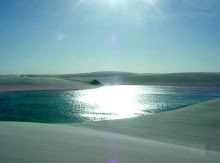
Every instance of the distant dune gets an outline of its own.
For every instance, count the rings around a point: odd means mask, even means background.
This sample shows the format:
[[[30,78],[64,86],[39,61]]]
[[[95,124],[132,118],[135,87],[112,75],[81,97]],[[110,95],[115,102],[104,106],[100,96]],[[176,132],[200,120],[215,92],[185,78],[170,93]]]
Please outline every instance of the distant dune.
[[[60,77],[66,78],[79,77],[102,77],[117,76],[126,76],[137,75],[137,73],[126,72],[110,71],[102,71],[100,72],[93,72],[87,73],[71,74],[58,74],[54,75],[48,74],[38,75],[28,74],[30,75],[26,75],[24,76],[33,77]]]
[[[97,80],[103,85],[159,85],[174,86],[178,85],[179,86],[190,85],[195,86],[193,85],[204,86],[215,86],[220,85],[220,73],[168,73],[160,74],[142,73],[144,74],[139,73],[119,72],[90,72],[92,73],[74,74],[61,74],[53,75],[49,74],[39,75],[29,74],[25,75],[0,75],[0,91],[25,90],[49,90],[72,89],[87,89],[99,87],[100,86],[95,86],[90,84],[92,80]]]

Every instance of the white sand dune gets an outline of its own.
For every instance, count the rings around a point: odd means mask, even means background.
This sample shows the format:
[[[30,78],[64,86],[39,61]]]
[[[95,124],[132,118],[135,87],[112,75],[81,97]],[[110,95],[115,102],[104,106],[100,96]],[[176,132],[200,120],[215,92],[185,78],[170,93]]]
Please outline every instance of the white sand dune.
[[[100,82],[104,85],[164,85],[168,86],[179,85],[206,85],[204,86],[210,85],[215,86],[220,84],[220,73],[177,73],[155,74],[143,74],[123,72],[95,72],[93,73],[75,74],[43,75],[20,75],[22,76],[16,75],[0,75],[0,91],[17,91],[40,90],[60,90],[87,89],[96,88],[99,86],[90,84],[91,81],[96,80]]]
[[[82,162],[88,163],[92,162],[99,163],[122,163],[171,162],[219,162],[220,158],[220,104],[220,100],[214,100],[173,111],[146,116],[130,119],[97,122],[68,125],[47,124],[33,123],[5,122],[0,122],[0,158],[1,162]]]
[[[88,89],[95,88],[98,87],[90,84],[89,83],[89,82],[72,81],[64,79],[53,77],[30,77],[10,76],[2,76],[4,77],[0,77],[0,91],[20,91],[39,90],[69,90]]]

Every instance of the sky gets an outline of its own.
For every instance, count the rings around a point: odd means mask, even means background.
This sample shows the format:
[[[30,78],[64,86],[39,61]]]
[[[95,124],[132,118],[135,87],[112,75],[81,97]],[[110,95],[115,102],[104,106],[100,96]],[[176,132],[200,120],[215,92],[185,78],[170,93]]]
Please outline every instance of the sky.
[[[220,72],[220,0],[18,0],[0,0],[0,74],[63,74],[102,71],[121,71],[143,73],[161,73],[184,72]]]

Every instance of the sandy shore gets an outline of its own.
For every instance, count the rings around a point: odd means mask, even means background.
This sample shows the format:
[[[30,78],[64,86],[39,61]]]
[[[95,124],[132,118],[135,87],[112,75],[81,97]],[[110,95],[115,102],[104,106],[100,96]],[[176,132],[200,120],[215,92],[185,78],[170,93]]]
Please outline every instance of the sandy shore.
[[[1,162],[92,162],[109,163],[130,162],[130,163],[162,162],[219,162],[220,158],[220,104],[220,100],[214,100],[173,111],[135,118],[119,120],[97,122],[68,125],[30,123],[8,122],[0,122],[0,156]]]

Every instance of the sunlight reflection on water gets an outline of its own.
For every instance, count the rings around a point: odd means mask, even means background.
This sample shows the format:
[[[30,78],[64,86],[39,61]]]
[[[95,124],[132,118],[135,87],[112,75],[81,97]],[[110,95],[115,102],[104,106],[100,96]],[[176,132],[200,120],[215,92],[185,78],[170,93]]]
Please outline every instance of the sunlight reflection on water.
[[[69,103],[76,103],[77,100],[81,105],[81,111],[84,110],[81,115],[88,118],[92,118],[94,120],[99,120],[100,118],[109,119],[114,119],[127,118],[134,117],[142,115],[150,114],[150,110],[154,108],[153,103],[154,105],[154,97],[151,95],[158,94],[165,94],[167,90],[155,88],[152,86],[147,87],[139,86],[108,86],[102,87],[97,89],[77,91],[77,96],[74,91],[69,91],[69,95],[64,96],[67,97],[73,97],[68,99]],[[83,104],[87,106],[82,109]],[[148,99],[145,98],[146,94]],[[145,111],[149,109],[149,112]],[[150,94],[150,98],[148,97]]]
[[[144,113],[143,112],[143,105],[140,104],[138,97],[139,94],[140,96],[141,91],[140,87],[136,86],[129,87],[129,90],[127,86],[111,86],[107,87],[104,87],[92,90],[86,92],[82,92],[81,96],[77,99],[81,102],[89,104],[96,107],[96,108],[93,113],[99,113],[112,114],[107,117],[111,119],[126,118],[133,117],[137,116],[141,114],[146,114]],[[89,117],[94,115],[88,114],[83,115]],[[148,106],[144,106],[145,108]]]
[[[150,105],[141,103],[139,96],[143,93],[147,93],[145,92],[147,91],[143,92],[142,87],[138,86],[105,86],[107,87],[102,87],[97,89],[87,90],[82,90],[77,92],[77,96],[74,91],[69,91],[69,95],[65,95],[65,97],[69,97],[72,96],[72,98],[68,98],[69,103],[74,103],[77,101],[83,105],[87,105],[85,109],[88,110],[80,116],[83,116],[89,118],[95,118],[97,119],[102,118],[113,119],[128,118],[143,115],[149,114],[150,113],[143,111],[150,107],[148,106]],[[149,87],[148,91],[151,92],[151,90]]]
[[[8,100],[1,102],[0,109],[0,120],[15,121],[23,121],[57,123],[69,123],[93,121],[108,120],[133,117],[155,113],[173,110],[201,102],[218,98],[220,98],[220,87],[211,86],[213,87],[186,86],[184,87],[178,86],[112,86],[102,87],[97,89],[85,90],[57,91],[10,92],[0,93],[0,98],[4,98]]]
[[[203,98],[203,94],[210,91],[210,90],[198,87],[177,87],[155,86],[110,86],[102,87],[97,89],[74,91],[69,91],[64,97],[67,102],[75,105],[72,107],[75,111],[78,107],[80,116],[94,121],[106,119],[116,119],[127,118],[150,114],[163,111],[175,109],[178,107],[183,107],[183,106],[195,103]],[[196,95],[199,94],[199,97]]]

